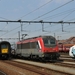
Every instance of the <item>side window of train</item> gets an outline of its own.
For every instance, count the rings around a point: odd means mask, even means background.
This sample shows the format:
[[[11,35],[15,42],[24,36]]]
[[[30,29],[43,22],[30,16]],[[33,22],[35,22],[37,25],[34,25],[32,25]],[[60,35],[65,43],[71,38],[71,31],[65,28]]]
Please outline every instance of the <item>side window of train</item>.
[[[31,48],[35,49],[39,49],[39,47],[38,42],[31,42]]]
[[[23,49],[30,49],[30,41],[29,43],[25,43],[22,45]]]
[[[21,49],[21,45],[19,43],[17,46],[18,49]]]
[[[36,48],[35,42],[31,42],[30,45],[30,47],[34,49],[35,48]]]
[[[36,42],[36,48],[39,49],[40,49],[38,42]]]

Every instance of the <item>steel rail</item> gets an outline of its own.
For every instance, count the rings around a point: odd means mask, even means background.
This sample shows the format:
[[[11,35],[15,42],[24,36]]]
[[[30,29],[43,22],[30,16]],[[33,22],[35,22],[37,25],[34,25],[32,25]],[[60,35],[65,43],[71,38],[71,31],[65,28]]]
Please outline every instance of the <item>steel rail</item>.
[[[0,71],[0,75],[8,75],[2,71]]]
[[[60,66],[52,64],[37,63],[36,61],[35,65],[34,62],[30,62],[22,60],[15,60],[13,61],[18,61],[18,62],[30,64],[34,65],[43,67],[49,69],[56,71],[62,72],[63,73],[70,74],[74,75],[75,73],[75,68],[70,67]]]

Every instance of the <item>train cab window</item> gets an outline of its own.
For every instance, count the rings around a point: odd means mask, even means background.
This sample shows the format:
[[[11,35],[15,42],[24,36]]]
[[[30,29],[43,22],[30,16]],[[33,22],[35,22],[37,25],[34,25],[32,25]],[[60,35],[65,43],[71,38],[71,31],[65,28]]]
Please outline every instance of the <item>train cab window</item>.
[[[45,39],[47,38],[43,39],[44,43],[44,45],[48,47],[53,46],[57,45],[56,44],[56,43],[55,39],[51,38],[52,39]]]
[[[7,48],[9,46],[5,45],[1,45],[1,48]]]
[[[55,39],[51,39],[50,42],[51,44],[55,44]]]
[[[48,40],[46,39],[44,39],[44,44],[48,44]]]

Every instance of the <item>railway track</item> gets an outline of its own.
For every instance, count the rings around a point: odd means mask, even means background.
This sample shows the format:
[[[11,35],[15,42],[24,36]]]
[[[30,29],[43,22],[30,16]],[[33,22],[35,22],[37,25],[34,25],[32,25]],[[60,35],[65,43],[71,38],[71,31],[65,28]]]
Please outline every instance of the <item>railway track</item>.
[[[52,69],[48,67],[54,67],[55,68],[56,67],[56,69],[58,68],[55,65],[53,66],[53,64],[48,64],[48,63],[39,63],[39,62],[32,62],[32,61],[18,60],[17,59],[13,61],[5,60],[5,61],[0,61],[0,64],[1,62],[4,64],[2,67],[4,66],[4,69],[2,69],[7,75],[13,75],[14,74],[14,75],[32,75],[33,74],[33,75],[69,75],[69,73],[63,72],[58,70],[58,71],[54,69]],[[28,73],[25,73],[28,72]],[[29,63],[31,63],[29,64]],[[6,69],[4,70],[4,69]],[[27,63],[26,63],[27,62]],[[1,67],[0,67],[1,68]],[[71,75],[71,74],[70,75]]]
[[[28,64],[21,63],[12,61],[3,61],[6,63],[20,68],[25,69],[29,71],[33,72],[40,75],[51,75],[49,73],[42,71],[44,70],[40,70],[37,68],[32,66]],[[33,69],[31,68],[33,67]]]
[[[74,68],[75,70],[75,63],[73,62],[64,62],[66,61],[59,63],[54,63],[54,65],[62,66],[65,67]]]
[[[75,59],[71,58],[62,57],[61,59],[60,57],[60,60],[70,62],[75,62]]]
[[[68,64],[64,62],[64,63],[40,63],[38,62],[39,63],[35,62],[35,65],[34,62],[28,62],[28,61],[26,61],[24,62],[24,60],[20,61],[20,60],[15,60],[22,63],[27,63],[27,64],[30,64],[36,66],[36,67],[38,66],[41,67],[45,69],[45,68],[49,70],[52,70],[54,72],[55,71],[61,73],[61,74],[59,74],[59,75],[62,75],[63,74],[63,75],[71,75],[72,74],[72,75],[75,74],[75,67],[72,67],[73,64],[70,63],[70,64],[69,63]],[[56,75],[56,74],[53,74],[53,75]],[[62,64],[62,65],[61,64]],[[64,65],[63,65],[64,64]],[[67,65],[67,66],[66,65]],[[72,71],[71,71],[72,70]],[[51,74],[52,75],[52,74]],[[58,74],[57,75],[58,75]]]
[[[2,71],[0,71],[0,75],[8,75]]]
[[[69,56],[69,53],[60,53],[60,55],[59,59],[65,61],[71,62],[75,62],[75,59],[74,59]]]
[[[1,62],[5,64],[7,64],[4,66],[6,68],[8,64],[16,67],[23,70],[22,72],[21,71],[17,71],[13,69],[15,68],[11,69],[10,70],[14,73],[12,74],[17,75],[15,74],[18,73],[18,75],[27,75],[25,74],[30,75],[32,73],[34,73],[34,75],[74,75],[75,74],[74,69],[75,71],[75,65],[74,67],[75,64],[72,62],[75,62],[75,60],[74,60],[67,55],[66,54],[64,55],[65,54],[61,55],[60,60],[55,63],[50,63],[52,62],[48,63],[42,63],[34,61],[30,61],[20,60],[14,59],[16,60],[10,60],[12,61],[6,60],[0,61]],[[9,72],[7,73],[8,70],[7,71],[1,70],[4,72],[8,75],[11,75],[9,74],[13,75],[10,73],[12,72]],[[27,71],[23,72],[25,69]],[[64,61],[59,61],[62,60]],[[28,70],[28,73],[25,72],[27,72]],[[7,68],[8,69],[10,67]],[[34,64],[35,63],[37,64]]]

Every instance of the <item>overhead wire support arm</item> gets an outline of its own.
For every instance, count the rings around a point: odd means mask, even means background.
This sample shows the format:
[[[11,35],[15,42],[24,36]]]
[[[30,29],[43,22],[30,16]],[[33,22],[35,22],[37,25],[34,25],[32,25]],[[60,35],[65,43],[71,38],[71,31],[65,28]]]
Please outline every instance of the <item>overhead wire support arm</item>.
[[[64,32],[63,27],[63,23],[62,26],[62,32]]]
[[[49,24],[54,23],[58,23],[59,24],[63,23],[64,25],[64,23],[69,24],[75,24],[75,22],[66,22],[60,21],[56,22],[44,21],[43,20],[39,21],[23,21],[19,20],[15,21],[10,20],[12,21],[8,20],[0,20],[0,22],[4,22],[9,23],[9,22],[18,23],[51,23]]]

